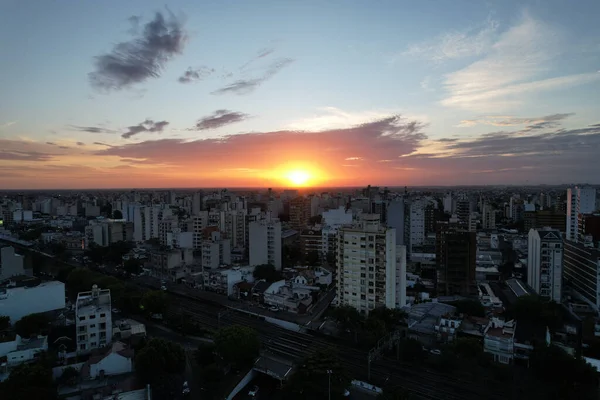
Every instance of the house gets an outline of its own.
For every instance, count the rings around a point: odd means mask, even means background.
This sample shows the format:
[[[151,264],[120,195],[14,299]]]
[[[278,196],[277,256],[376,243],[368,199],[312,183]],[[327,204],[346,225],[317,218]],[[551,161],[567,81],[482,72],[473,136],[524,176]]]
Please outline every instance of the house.
[[[484,352],[492,354],[494,361],[504,364],[510,364],[513,362],[514,354],[514,342],[516,322],[513,320],[506,322],[493,317],[484,333]]]
[[[447,343],[451,342],[456,338],[458,330],[461,326],[462,320],[458,318],[455,318],[449,315],[444,316],[440,317],[438,323],[434,327],[437,334],[437,340],[443,343]]]
[[[144,324],[134,320],[130,319],[117,320],[113,326],[113,339],[117,340],[130,338],[131,337],[146,337],[146,329]]]
[[[267,305],[276,307],[283,310],[298,313],[305,313],[311,304],[313,299],[311,294],[315,288],[304,286],[296,285],[292,282],[286,282],[285,280],[281,280],[270,285],[268,289],[264,293],[264,303]]]
[[[21,338],[19,335],[15,335],[14,340],[8,341],[2,341],[0,344],[0,357],[6,356],[7,360],[7,365],[9,368],[19,364],[36,360],[40,353],[48,350],[48,340],[47,336],[38,336],[37,338],[25,339]]]
[[[129,348],[122,342],[114,342],[104,354],[93,356],[84,364],[81,370],[81,375],[83,379],[95,379],[100,377],[130,373],[133,371],[133,350]]]

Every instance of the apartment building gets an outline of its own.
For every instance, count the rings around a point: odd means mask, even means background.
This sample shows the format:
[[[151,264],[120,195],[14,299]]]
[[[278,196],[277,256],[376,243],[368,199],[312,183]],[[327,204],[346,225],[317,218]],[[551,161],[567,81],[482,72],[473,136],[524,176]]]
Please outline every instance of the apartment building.
[[[566,224],[566,239],[575,242],[579,242],[579,233],[580,215],[593,213],[596,209],[596,191],[594,188],[584,187],[575,187],[567,189],[567,201]]]
[[[316,252],[321,258],[323,254],[323,250],[322,229],[319,227],[314,227],[310,229],[305,229],[300,232],[300,248],[306,258],[310,253]]]
[[[540,229],[530,229],[528,236],[528,283],[541,297],[561,303],[562,297],[563,252],[563,241],[561,233],[557,230],[549,228],[544,228]]]
[[[362,314],[366,315],[372,310],[379,307],[395,308],[397,292],[396,281],[396,231],[392,228],[387,228],[380,224],[380,217],[376,214],[362,214],[359,222],[352,225],[341,227],[338,232],[337,251],[337,270],[338,274],[337,289],[339,304],[353,306]]]
[[[24,257],[16,253],[14,247],[10,246],[0,248],[0,282],[14,276],[21,275],[25,275],[24,262]]]
[[[206,238],[202,243],[201,251],[202,257],[201,264],[203,269],[216,269],[221,266],[231,264],[231,249],[230,240],[222,237],[222,233],[217,230],[213,230],[208,232]]]
[[[97,285],[93,285],[91,291],[78,293],[76,303],[76,319],[77,351],[81,353],[87,353],[94,349],[103,347],[110,343],[112,338],[111,294],[109,289],[100,289]]]
[[[564,240],[564,284],[570,288],[578,298],[586,302],[597,311],[600,311],[600,250],[589,247],[582,243],[573,242],[569,240]]]
[[[476,262],[477,258],[476,233],[466,230],[457,222],[439,222],[437,226],[436,239],[437,288],[439,295],[455,295],[468,296],[477,294],[476,279]]]
[[[309,221],[311,216],[311,204],[310,199],[302,197],[297,197],[290,201],[289,208],[290,226],[295,229],[302,229],[309,225]]]
[[[171,249],[165,249],[155,250],[150,253],[150,261],[148,266],[150,267],[152,276],[163,279],[169,279],[173,281],[177,281],[185,277],[191,270],[193,263],[193,249],[189,248],[173,248]]]
[[[134,227],[132,223],[121,220],[99,218],[94,220],[89,220],[89,225],[85,227],[84,233],[85,247],[88,248],[92,243],[98,246],[106,247],[113,243],[121,241],[131,241],[134,237]]]
[[[274,266],[276,270],[281,270],[282,266],[281,247],[282,249],[281,234],[281,223],[277,218],[253,221],[249,225],[249,260],[251,266],[266,264],[270,264]]]

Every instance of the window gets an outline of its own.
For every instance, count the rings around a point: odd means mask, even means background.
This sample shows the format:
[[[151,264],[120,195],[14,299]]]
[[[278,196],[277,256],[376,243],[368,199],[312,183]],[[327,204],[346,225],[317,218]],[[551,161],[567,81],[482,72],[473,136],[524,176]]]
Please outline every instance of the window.
[[[90,345],[90,347],[95,348],[93,347],[97,347],[97,343],[96,342],[92,342]]]
[[[90,328],[94,328],[97,326],[95,324],[91,324],[90,327]]]
[[[86,344],[81,344],[79,347],[80,350],[86,350]]]
[[[100,339],[105,339],[106,337],[106,332],[100,332]]]
[[[86,332],[86,326],[80,326],[79,328],[79,332]]]
[[[106,323],[100,323],[100,329],[106,329]]]
[[[86,335],[79,335],[78,338],[79,341],[85,341],[86,339]]]
[[[81,316],[80,318],[79,316],[79,321],[84,321],[86,319],[85,316]]]
[[[97,317],[95,316],[97,315],[93,314],[89,316],[89,319],[94,319]]]
[[[104,318],[107,316],[105,315],[107,314],[103,313],[101,315],[100,313],[100,318]]]
[[[96,337],[96,333],[91,333],[90,336],[90,338],[92,338]]]

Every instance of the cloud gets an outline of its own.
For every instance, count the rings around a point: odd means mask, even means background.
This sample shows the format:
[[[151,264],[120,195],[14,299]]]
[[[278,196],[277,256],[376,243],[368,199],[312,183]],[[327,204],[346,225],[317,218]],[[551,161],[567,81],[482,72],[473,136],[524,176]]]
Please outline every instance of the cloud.
[[[145,24],[140,34],[135,33],[134,37],[130,41],[118,43],[110,52],[96,57],[94,65],[95,70],[89,74],[90,83],[94,88],[106,90],[120,90],[145,81],[152,78],[158,78],[168,61],[182,52],[186,42],[187,36],[183,28],[182,22],[169,12],[166,17],[158,11],[153,20]]]
[[[77,142],[75,143],[79,146],[85,146],[85,143],[83,142]]]
[[[100,142],[93,142],[94,145],[105,146],[110,148],[115,146],[108,144]]]
[[[529,130],[554,128],[558,126],[561,121],[575,115],[575,113],[558,113],[540,117],[528,117],[498,116],[485,116],[470,120],[464,120],[457,126],[462,127],[469,127],[477,125],[488,125],[504,127],[509,126],[513,126],[526,125]]]
[[[334,107],[323,107],[318,110],[318,114],[315,116],[294,121],[289,124],[286,128],[290,130],[299,130],[314,131],[329,130],[347,128],[383,119],[396,113],[394,110],[376,110],[356,112],[347,111]],[[425,117],[421,117],[406,116],[406,118],[424,121]]]
[[[52,142],[46,142],[47,145],[56,146],[56,143]]]
[[[243,113],[230,111],[228,110],[222,109],[216,111],[211,115],[198,120],[196,124],[192,130],[201,130],[216,129],[221,127],[227,125],[243,121],[249,117],[249,115]]]
[[[8,122],[0,125],[0,129],[6,128],[16,124],[19,121],[10,121]]]
[[[427,76],[420,82],[420,87],[424,90],[428,92],[434,92],[435,90],[435,89],[431,87],[431,77]]]
[[[170,123],[166,121],[160,121],[156,122],[152,120],[148,119],[143,122],[137,125],[128,127],[128,131],[124,133],[120,136],[126,139],[143,132],[162,132],[165,127]]]
[[[101,127],[91,126],[82,126],[70,125],[70,127],[74,129],[82,132],[95,133],[116,133],[116,131],[114,130],[109,129]]]
[[[240,67],[239,69],[242,70],[246,69],[247,67],[256,61],[266,57],[274,52],[276,50],[272,47],[268,48],[264,48],[258,51],[256,55],[251,59]]]
[[[344,159],[347,161],[358,161],[364,159],[361,157],[348,157]]]
[[[284,68],[292,63],[294,60],[290,58],[285,58],[276,61],[269,65],[264,73],[260,77],[248,79],[240,79],[224,87],[212,92],[212,94],[217,95],[233,93],[233,94],[242,95],[248,94],[254,91],[254,90],[265,82],[273,77]]]
[[[445,76],[443,85],[447,95],[441,102],[443,106],[474,111],[504,110],[513,108],[523,103],[525,95],[542,91],[557,90],[600,80],[600,74],[595,72],[547,78],[552,66],[552,61],[564,51],[565,47],[557,30],[546,24],[525,15],[520,23],[500,35],[483,58],[458,71],[450,73]]]
[[[0,160],[5,161],[29,161],[27,162],[36,161],[48,161],[53,158],[53,154],[46,154],[34,151],[3,150],[0,150]]]
[[[426,137],[423,131],[423,124],[394,115],[375,121],[347,128],[321,131],[289,131],[257,132],[227,136],[223,138],[215,138],[190,141],[179,139],[163,139],[122,145],[96,151],[97,155],[149,160],[155,163],[175,163],[192,169],[200,163],[207,168],[218,166],[225,168],[246,168],[250,165],[257,169],[273,169],[274,165],[287,163],[299,157],[320,163],[323,159],[341,166],[348,157],[360,154],[364,160],[394,159],[403,154],[409,154],[416,150]]]
[[[445,33],[429,41],[411,45],[399,55],[404,57],[424,59],[438,63],[443,61],[462,58],[482,55],[488,51],[494,42],[494,38],[497,36],[498,22],[488,19],[483,25],[463,31],[457,31]]]
[[[204,66],[196,68],[189,67],[177,80],[181,83],[189,83],[201,80],[215,73],[215,69]]]

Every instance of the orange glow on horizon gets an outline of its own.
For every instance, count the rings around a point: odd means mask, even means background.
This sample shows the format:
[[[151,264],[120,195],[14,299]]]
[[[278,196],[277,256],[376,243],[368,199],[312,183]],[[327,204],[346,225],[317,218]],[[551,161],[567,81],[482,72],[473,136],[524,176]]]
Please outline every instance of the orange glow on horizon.
[[[310,181],[311,177],[309,173],[305,171],[301,170],[293,170],[287,173],[287,180],[292,184],[295,186],[304,186]]]

